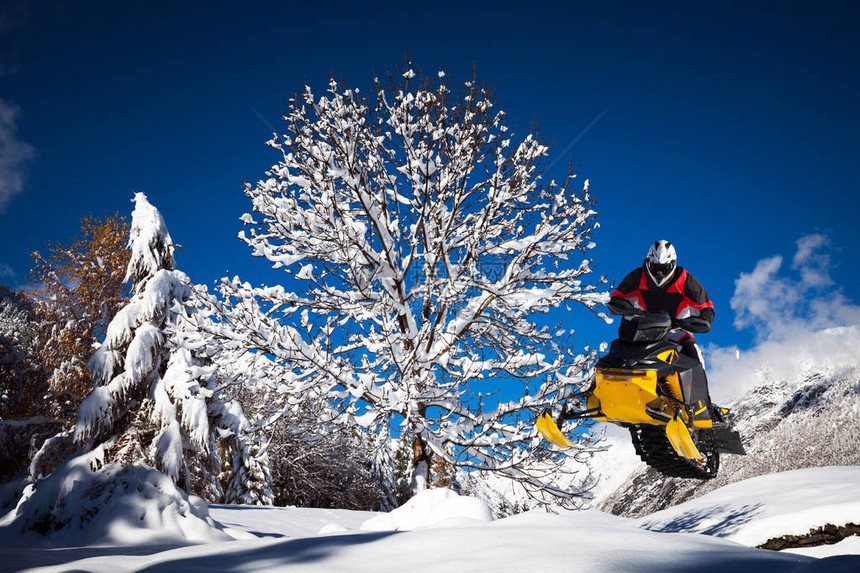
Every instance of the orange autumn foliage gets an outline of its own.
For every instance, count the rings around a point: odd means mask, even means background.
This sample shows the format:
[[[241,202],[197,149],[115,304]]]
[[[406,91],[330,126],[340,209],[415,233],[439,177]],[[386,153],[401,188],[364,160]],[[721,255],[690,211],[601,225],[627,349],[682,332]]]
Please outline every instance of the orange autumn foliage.
[[[38,317],[39,356],[44,366],[52,372],[50,382],[53,391],[67,395],[74,407],[92,390],[92,383],[86,365],[98,341],[102,337],[109,322],[130,295],[123,281],[130,254],[126,246],[129,233],[129,223],[117,213],[103,218],[88,215],[81,219],[79,237],[70,244],[49,244],[44,255],[37,251],[31,254],[34,264],[30,274],[30,295],[33,299]]]

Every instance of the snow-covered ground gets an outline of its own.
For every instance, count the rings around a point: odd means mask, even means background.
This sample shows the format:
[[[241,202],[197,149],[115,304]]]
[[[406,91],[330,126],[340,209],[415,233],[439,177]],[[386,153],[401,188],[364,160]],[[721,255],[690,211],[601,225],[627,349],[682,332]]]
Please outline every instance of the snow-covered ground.
[[[762,476],[726,486],[694,500],[671,507],[634,521],[641,527],[652,531],[701,533],[729,539],[750,546],[761,545],[770,539],[786,535],[804,535],[811,529],[828,525],[860,524],[860,495],[857,488],[860,483],[860,466],[847,467],[826,467],[797,470]]]
[[[3,534],[0,544],[0,571],[183,571],[372,571],[379,572],[426,571],[614,571],[781,572],[860,572],[860,538],[853,537],[834,545],[804,550],[804,554],[760,550],[749,546],[786,533],[806,533],[811,527],[860,521],[860,467],[832,467],[792,471],[733,484],[693,501],[636,521],[591,510],[550,513],[534,511],[494,521],[488,508],[475,498],[461,497],[446,490],[430,490],[390,514],[336,510],[210,505],[209,514],[235,541],[191,544],[187,542],[113,545],[62,548],[37,546],[31,538]],[[132,529],[118,520],[114,527]]]

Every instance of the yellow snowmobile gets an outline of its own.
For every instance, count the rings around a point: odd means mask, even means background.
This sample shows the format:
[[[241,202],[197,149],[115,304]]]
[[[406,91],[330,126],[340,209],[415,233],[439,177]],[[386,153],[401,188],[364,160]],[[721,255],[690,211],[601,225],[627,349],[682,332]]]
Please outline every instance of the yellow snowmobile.
[[[618,338],[613,342],[607,354],[596,363],[594,379],[589,390],[570,397],[585,402],[585,409],[577,411],[563,409],[556,423],[548,410],[539,417],[536,426],[545,438],[561,446],[574,445],[558,427],[565,420],[590,418],[619,425],[629,429],[636,452],[645,463],[666,475],[687,478],[710,479],[718,474],[720,452],[746,454],[739,435],[726,421],[727,410],[710,403],[704,370],[700,362],[680,353],[677,345],[666,338],[674,320],[664,314],[640,314],[623,317]]]

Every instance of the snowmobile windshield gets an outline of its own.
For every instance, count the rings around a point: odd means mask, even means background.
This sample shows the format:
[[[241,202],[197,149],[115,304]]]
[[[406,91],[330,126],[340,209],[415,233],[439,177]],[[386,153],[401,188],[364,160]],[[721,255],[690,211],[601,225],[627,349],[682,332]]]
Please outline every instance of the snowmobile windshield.
[[[667,315],[650,313],[647,314],[625,317],[621,322],[619,329],[619,338],[623,341],[628,343],[639,344],[657,342],[665,338],[671,328],[671,318]]]

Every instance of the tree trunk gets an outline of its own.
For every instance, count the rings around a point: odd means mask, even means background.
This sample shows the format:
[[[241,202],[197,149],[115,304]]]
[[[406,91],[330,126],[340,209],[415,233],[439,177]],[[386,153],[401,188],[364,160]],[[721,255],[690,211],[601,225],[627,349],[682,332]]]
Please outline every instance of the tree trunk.
[[[430,483],[430,472],[432,457],[432,453],[422,438],[419,434],[415,434],[412,441],[413,459],[413,472],[411,484],[411,492],[413,496],[427,489]]]

